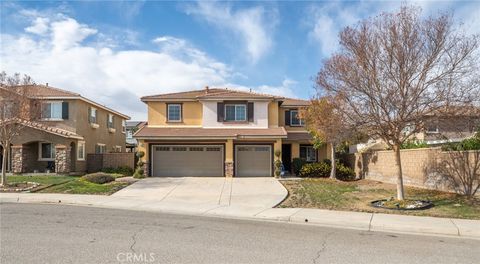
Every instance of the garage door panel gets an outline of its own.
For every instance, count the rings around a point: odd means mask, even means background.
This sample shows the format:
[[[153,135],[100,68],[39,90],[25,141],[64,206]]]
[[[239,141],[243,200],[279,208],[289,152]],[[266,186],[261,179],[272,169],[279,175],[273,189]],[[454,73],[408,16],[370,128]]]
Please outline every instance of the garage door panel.
[[[219,145],[212,146],[190,145],[177,145],[173,146],[165,145],[153,147],[152,168],[153,176],[162,177],[205,176],[223,176],[223,146]]]
[[[271,176],[271,168],[272,164],[271,157],[271,145],[237,145],[235,149],[236,153],[236,176],[241,177],[267,177]]]

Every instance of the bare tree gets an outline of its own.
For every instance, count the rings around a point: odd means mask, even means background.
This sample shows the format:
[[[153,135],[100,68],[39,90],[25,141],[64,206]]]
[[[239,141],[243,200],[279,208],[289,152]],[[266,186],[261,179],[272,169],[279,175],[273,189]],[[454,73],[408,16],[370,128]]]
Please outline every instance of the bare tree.
[[[0,147],[1,145],[3,150],[2,161],[1,184],[3,186],[7,185],[6,169],[7,163],[7,159],[10,155],[10,145],[16,136],[18,136],[23,127],[22,123],[29,121],[32,117],[33,102],[28,96],[28,89],[24,89],[24,86],[33,84],[32,79],[26,75],[22,76],[17,73],[12,76],[8,76],[4,71],[0,75]]]
[[[480,188],[480,151],[450,150],[445,158],[441,163],[439,167],[439,171],[446,180],[446,182],[458,192],[470,198],[472,198]]]
[[[352,27],[345,28],[340,34],[340,50],[325,62],[316,79],[318,93],[341,98],[345,106],[341,109],[355,126],[371,137],[381,139],[392,148],[395,154],[395,160],[397,184],[397,199],[402,200],[404,196],[400,148],[403,142],[422,130],[424,117],[452,106],[464,105],[478,99],[479,94],[478,69],[476,62],[478,58],[479,35],[466,36],[455,27],[451,15],[447,14],[423,18],[419,8],[403,6],[395,13],[383,13],[378,16],[364,20]]]
[[[338,110],[342,101],[332,97],[324,97],[316,99],[312,99],[310,105],[305,110],[301,111],[301,116],[306,122],[307,129],[316,139],[320,140],[322,144],[330,145],[332,155],[331,162],[331,169],[330,178],[335,179],[336,177],[336,168],[335,153],[337,145],[348,139],[352,134],[352,127],[349,126],[349,123],[343,112]]]

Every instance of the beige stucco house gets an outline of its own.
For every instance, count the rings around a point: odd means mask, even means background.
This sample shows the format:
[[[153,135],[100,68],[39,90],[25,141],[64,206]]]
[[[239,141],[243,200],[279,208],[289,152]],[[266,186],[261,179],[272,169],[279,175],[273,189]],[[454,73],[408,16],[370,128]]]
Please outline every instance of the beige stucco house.
[[[14,173],[44,172],[48,171],[60,173],[80,173],[86,171],[87,153],[124,152],[126,138],[125,123],[130,117],[86,98],[79,94],[44,85],[19,86],[17,89],[27,89],[25,93],[35,105],[32,109],[39,109],[27,120],[22,122],[23,128],[20,133],[12,142],[8,167]]]
[[[168,177],[181,176],[237,176],[274,176],[274,152],[281,151],[281,158],[286,169],[291,171],[293,158],[301,157],[312,162],[330,157],[326,147],[317,150],[313,148],[310,136],[306,130],[303,121],[298,118],[298,110],[308,105],[308,101],[286,98],[279,96],[232,90],[206,87],[205,89],[184,92],[146,96],[141,99],[148,106],[148,123],[137,131],[134,136],[138,141],[138,149],[144,151],[145,171],[148,176]]]

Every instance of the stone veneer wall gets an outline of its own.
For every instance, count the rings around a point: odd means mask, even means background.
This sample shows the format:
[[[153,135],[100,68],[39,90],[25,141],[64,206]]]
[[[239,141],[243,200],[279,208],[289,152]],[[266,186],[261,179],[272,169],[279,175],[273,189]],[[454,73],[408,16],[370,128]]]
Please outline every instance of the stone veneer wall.
[[[225,177],[233,177],[234,171],[234,166],[233,161],[228,161],[226,162],[225,163]]]
[[[401,156],[404,185],[414,186],[424,188],[448,191],[455,191],[447,183],[442,175],[438,171],[438,164],[449,157],[449,152],[442,152],[440,148],[426,148],[420,149],[401,150]],[[343,159],[348,165],[354,169],[358,178],[362,178],[380,181],[390,183],[396,183],[395,154],[391,151],[374,151],[366,153],[358,153],[346,155]]]
[[[71,147],[63,145],[56,145],[55,148],[55,154],[56,152],[55,159],[55,171],[57,174],[61,174],[70,173],[71,169]]]

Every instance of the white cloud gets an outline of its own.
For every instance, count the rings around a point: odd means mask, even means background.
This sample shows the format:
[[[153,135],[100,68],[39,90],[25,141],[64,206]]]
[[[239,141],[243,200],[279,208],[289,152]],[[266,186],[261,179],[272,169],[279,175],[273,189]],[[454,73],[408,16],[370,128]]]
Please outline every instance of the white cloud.
[[[113,50],[107,46],[101,47],[93,41],[91,45],[84,43],[87,37],[96,38],[97,30],[86,25],[82,24],[71,18],[64,18],[56,21],[51,21],[48,25],[51,30],[51,34],[32,37],[28,35],[1,35],[3,42],[0,53],[2,60],[1,69],[10,73],[17,72],[29,74],[39,83],[48,83],[53,86],[74,91],[101,103],[128,114],[137,119],[146,119],[146,110],[144,104],[140,102],[139,97],[147,95],[203,88],[206,85],[224,85],[230,76],[230,69],[226,65],[211,58],[203,52],[194,48],[186,40],[176,39],[184,45],[179,47],[175,50],[162,48],[158,51],[152,51],[139,49],[129,50]],[[164,39],[175,39],[165,35]]]
[[[293,89],[296,84],[297,86],[297,82],[291,79],[287,78],[286,78],[282,81],[281,85],[275,86],[267,85],[263,85],[251,87],[244,86],[236,84],[227,84],[226,87],[230,87],[239,90],[248,91],[252,91],[260,93],[268,94],[287,97],[292,98],[299,98],[295,94]]]
[[[34,21],[32,25],[26,28],[25,27],[25,31],[35,34],[42,35],[48,32],[49,28],[49,18],[37,17]]]
[[[249,56],[251,62],[256,63],[262,57],[269,52],[273,45],[273,32],[278,20],[276,12],[271,10],[267,11],[264,7],[260,6],[244,9],[234,11],[230,5],[214,2],[199,1],[195,6],[189,6],[186,11],[188,14],[192,14],[221,29],[229,31],[241,38],[244,47]],[[233,45],[230,41],[227,45]]]

